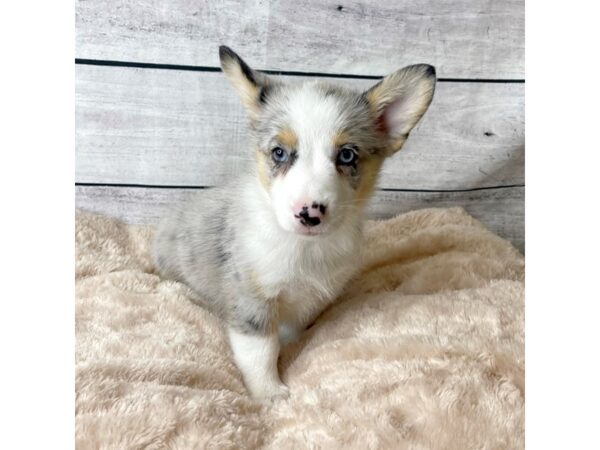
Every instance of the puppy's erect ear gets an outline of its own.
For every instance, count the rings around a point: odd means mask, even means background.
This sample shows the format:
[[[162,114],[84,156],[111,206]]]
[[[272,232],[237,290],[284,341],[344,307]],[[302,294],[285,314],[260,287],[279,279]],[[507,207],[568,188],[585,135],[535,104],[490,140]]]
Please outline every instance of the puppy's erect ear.
[[[436,81],[435,67],[424,64],[419,64],[406,67],[387,76],[377,84],[364,93],[376,118],[376,125],[379,131],[384,134],[388,142],[387,155],[391,155],[400,149],[404,143],[409,133],[426,111],[433,98]]]
[[[223,46],[219,46],[219,54],[221,67],[227,78],[237,91],[241,99],[244,106],[252,117],[258,114],[261,104],[265,103],[269,85],[273,84],[268,76],[252,69],[234,52],[229,47]]]

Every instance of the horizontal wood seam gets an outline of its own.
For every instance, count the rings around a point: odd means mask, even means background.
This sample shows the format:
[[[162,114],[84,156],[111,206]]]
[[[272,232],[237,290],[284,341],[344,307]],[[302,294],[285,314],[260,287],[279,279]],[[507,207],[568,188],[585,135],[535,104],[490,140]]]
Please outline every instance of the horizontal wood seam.
[[[221,68],[217,67],[185,65],[165,64],[134,62],[125,61],[105,60],[75,58],[75,64],[116,67],[141,68],[168,70],[193,71],[200,72],[221,72]],[[260,72],[275,75],[314,77],[342,78],[349,79],[368,79],[377,80],[383,78],[383,76],[364,75],[354,74],[339,74],[315,72],[290,71],[276,70],[260,70]],[[494,79],[472,78],[445,78],[441,77],[436,80],[440,82],[473,83],[525,83],[525,79]]]
[[[510,185],[504,185],[480,187],[475,188],[457,189],[419,189],[397,188],[380,188],[379,191],[390,192],[404,192],[427,193],[441,193],[464,192],[472,192],[476,191],[489,190],[513,188],[524,188],[526,184],[514,184]],[[87,187],[85,186],[100,187],[113,187],[136,188],[174,189],[208,189],[214,186],[164,185],[129,184],[115,183],[98,183],[76,182],[74,186]]]

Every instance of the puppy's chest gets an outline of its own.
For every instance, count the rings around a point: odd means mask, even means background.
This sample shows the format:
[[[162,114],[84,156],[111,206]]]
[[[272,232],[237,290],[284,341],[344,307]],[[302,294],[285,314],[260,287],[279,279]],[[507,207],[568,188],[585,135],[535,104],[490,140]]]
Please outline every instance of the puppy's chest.
[[[360,264],[359,242],[354,245],[348,246],[346,251],[341,251],[332,244],[326,243],[320,246],[316,245],[308,246],[275,246],[261,258],[256,260],[255,272],[260,283],[269,296],[277,297],[280,305],[280,313],[285,316],[292,316],[309,317],[324,307],[336,297]]]

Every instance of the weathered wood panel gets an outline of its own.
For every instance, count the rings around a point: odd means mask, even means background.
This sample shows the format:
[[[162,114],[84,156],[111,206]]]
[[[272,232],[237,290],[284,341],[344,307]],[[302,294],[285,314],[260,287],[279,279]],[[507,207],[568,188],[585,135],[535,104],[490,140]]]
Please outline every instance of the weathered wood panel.
[[[368,214],[370,218],[386,218],[412,210],[431,207],[449,207],[462,206],[495,233],[511,241],[520,251],[524,251],[524,188],[517,187],[461,192],[440,192],[436,193],[420,192],[377,191],[369,203]],[[130,223],[141,224],[156,224],[170,206],[193,195],[202,195],[203,190],[189,189],[140,188],[122,187],[76,186],[76,206],[85,210],[120,218]]]
[[[239,100],[221,73],[76,65],[76,182],[96,183],[195,186],[208,186],[221,183],[227,177],[244,172],[252,161],[246,142],[246,119]],[[433,103],[422,121],[412,133],[404,149],[385,163],[380,184],[383,188],[457,189],[501,185],[524,184],[524,85],[511,83],[439,83]],[[331,79],[363,90],[375,82],[371,80]],[[282,77],[295,80],[300,77]]]
[[[511,79],[524,77],[524,0],[456,0],[449,2],[426,0],[381,1],[375,0],[274,0],[208,1],[174,0],[167,2],[156,0],[117,0],[93,1],[77,0],[76,5],[76,57],[81,58],[209,66],[218,66],[217,46],[223,44],[229,45],[257,68],[296,71],[382,75],[404,65],[425,62],[436,65],[440,77],[494,78]]]

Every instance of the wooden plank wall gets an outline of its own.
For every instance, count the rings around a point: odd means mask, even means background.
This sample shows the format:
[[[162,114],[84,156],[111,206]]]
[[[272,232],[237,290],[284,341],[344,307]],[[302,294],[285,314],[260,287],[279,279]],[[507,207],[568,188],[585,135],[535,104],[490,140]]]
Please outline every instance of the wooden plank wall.
[[[228,44],[256,68],[291,81],[318,78],[363,89],[375,83],[378,77],[410,63],[427,62],[436,65],[439,81],[432,106],[401,152],[387,161],[369,212],[372,217],[385,217],[413,209],[434,206],[461,206],[523,251],[524,241],[524,23],[523,0],[457,0],[450,2],[427,0],[377,1],[373,0],[341,1],[210,1],[107,0],[103,2],[76,1],[76,206],[117,216],[134,223],[154,223],[168,203],[243,172],[252,159],[245,149],[246,120],[239,101],[218,69],[218,44]]]

